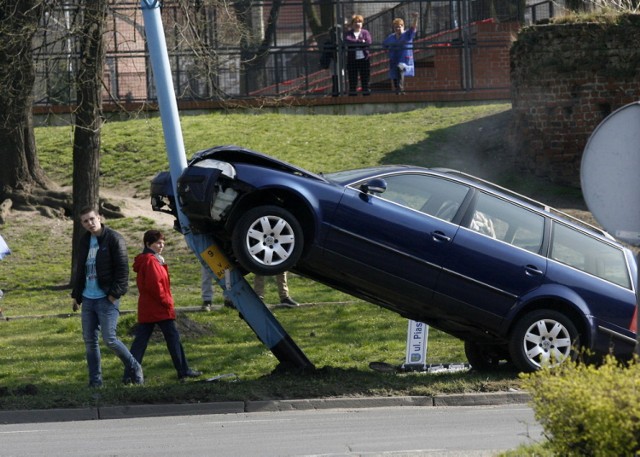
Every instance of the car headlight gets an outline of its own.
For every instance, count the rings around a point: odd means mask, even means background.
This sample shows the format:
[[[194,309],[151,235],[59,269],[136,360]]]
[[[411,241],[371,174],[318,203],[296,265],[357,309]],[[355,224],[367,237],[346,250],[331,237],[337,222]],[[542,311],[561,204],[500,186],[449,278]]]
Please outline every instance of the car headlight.
[[[211,216],[212,220],[216,221],[220,221],[227,208],[228,208],[238,195],[238,192],[231,188],[227,188],[224,190],[220,190],[217,194],[212,203],[211,212]]]

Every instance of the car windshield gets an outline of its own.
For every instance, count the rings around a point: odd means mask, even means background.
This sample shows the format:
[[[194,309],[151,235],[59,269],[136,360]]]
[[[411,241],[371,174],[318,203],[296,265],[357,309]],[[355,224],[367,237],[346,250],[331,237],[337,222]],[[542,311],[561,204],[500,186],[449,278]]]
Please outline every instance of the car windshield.
[[[365,168],[341,171],[330,173],[323,173],[322,176],[328,180],[342,185],[346,185],[367,178],[389,172],[389,167],[376,167],[374,168]]]

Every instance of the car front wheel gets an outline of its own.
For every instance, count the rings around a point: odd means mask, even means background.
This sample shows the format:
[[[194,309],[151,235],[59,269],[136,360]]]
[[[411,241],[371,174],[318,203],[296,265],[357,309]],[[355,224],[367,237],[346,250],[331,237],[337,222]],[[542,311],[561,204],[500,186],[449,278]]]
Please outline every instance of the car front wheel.
[[[298,261],[302,253],[304,243],[301,225],[293,214],[281,207],[270,205],[266,205],[251,209],[241,216],[234,229],[232,237],[232,245],[234,253],[239,263],[247,270],[260,275],[274,275],[282,273],[292,268]]]
[[[526,314],[515,326],[511,334],[509,350],[513,361],[520,370],[526,372],[536,371],[542,367],[551,367],[559,365],[569,358],[575,358],[577,349],[579,345],[579,335],[576,327],[567,316],[557,311],[543,309]]]

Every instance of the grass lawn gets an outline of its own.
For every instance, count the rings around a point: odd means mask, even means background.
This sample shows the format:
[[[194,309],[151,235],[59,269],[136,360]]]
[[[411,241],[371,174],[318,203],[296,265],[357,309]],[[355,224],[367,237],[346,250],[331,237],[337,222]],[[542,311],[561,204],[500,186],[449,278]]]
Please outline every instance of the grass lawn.
[[[439,393],[505,390],[520,385],[514,372],[431,374],[414,373],[386,374],[370,370],[369,363],[377,360],[399,366],[404,360],[407,322],[400,316],[293,274],[289,284],[293,298],[306,305],[296,309],[274,309],[274,314],[316,367],[314,372],[277,372],[277,360],[232,309],[224,308],[209,313],[183,311],[200,304],[198,264],[179,233],[158,215],[147,211],[105,223],[126,236],[131,261],[140,250],[143,231],[160,226],[168,238],[164,254],[170,266],[173,293],[180,312],[178,320],[190,365],[210,375],[236,373],[235,382],[204,383],[196,382],[178,383],[162,339],[152,340],[144,360],[145,387],[121,385],[122,365],[116,357],[103,347],[103,367],[106,386],[102,391],[101,402],[109,404],[382,395],[427,395]],[[187,156],[199,150],[221,144],[236,144],[264,152],[317,172],[389,163],[406,163],[457,168],[499,182],[538,198],[537,192],[566,192],[511,172],[499,152],[511,105],[503,104],[478,105],[425,108],[405,113],[359,116],[251,114],[208,114],[181,118]],[[13,252],[0,265],[0,287],[6,293],[0,304],[7,321],[0,321],[0,409],[69,407],[93,404],[96,400],[88,387],[79,315],[71,313],[69,282],[72,221],[65,219],[50,219],[35,213],[14,211],[0,230]],[[126,209],[135,202],[147,206],[149,181],[155,173],[168,168],[159,118],[142,118],[121,122],[107,122],[102,133],[101,190]],[[62,186],[70,186],[72,178],[72,129],[68,126],[37,128],[36,135],[39,159],[48,176]],[[466,362],[461,342],[433,329],[429,333],[429,363]],[[132,273],[129,293],[122,298],[119,334],[128,346],[132,341],[130,331],[135,322],[137,291]],[[266,303],[274,303],[277,298],[274,281],[267,283]],[[217,291],[214,303],[222,304],[222,295]]]

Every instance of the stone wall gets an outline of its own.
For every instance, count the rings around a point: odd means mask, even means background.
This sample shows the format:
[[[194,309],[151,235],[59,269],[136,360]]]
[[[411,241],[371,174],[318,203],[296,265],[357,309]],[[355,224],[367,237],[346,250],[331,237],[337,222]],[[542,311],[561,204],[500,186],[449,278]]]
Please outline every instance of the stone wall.
[[[640,99],[640,15],[628,15],[607,23],[574,23],[530,26],[522,29],[511,49],[511,68],[513,119],[511,134],[511,150],[517,151],[515,161],[517,166],[528,172],[549,178],[553,182],[580,187],[580,163],[583,151],[591,133],[608,114],[620,107]]]

